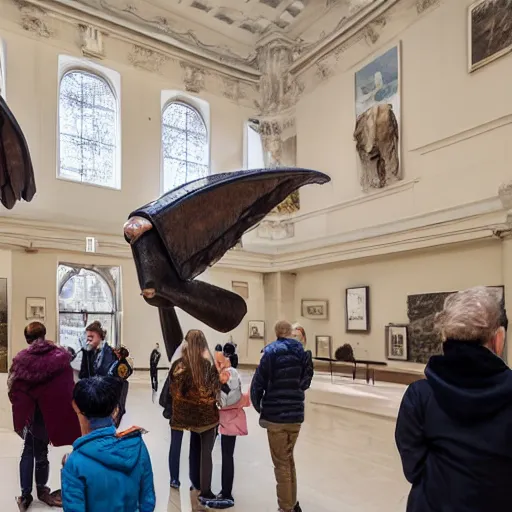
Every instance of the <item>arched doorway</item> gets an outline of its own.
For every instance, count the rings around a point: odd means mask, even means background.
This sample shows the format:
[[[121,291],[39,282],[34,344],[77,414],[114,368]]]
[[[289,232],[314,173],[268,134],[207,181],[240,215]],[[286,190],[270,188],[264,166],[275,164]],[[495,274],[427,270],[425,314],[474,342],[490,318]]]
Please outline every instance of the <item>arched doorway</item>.
[[[61,346],[72,348],[78,355],[72,364],[75,369],[79,368],[81,361],[81,349],[85,342],[85,326],[96,320],[100,321],[107,333],[106,342],[115,347],[120,345],[120,267],[83,266],[68,264],[60,264],[58,268],[58,278],[59,342]]]

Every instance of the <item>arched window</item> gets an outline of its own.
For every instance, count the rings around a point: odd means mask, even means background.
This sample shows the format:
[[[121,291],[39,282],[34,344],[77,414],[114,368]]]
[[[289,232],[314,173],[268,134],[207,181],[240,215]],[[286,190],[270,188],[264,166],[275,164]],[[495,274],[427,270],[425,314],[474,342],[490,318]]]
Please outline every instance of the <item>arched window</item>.
[[[61,80],[59,98],[59,140],[60,148],[59,177],[80,182],[115,188],[120,188],[120,174],[117,156],[118,107],[116,97],[110,84],[102,77],[87,71],[73,70],[64,74]]]
[[[165,192],[191,181],[204,177],[209,174],[208,157],[208,137],[206,125],[201,115],[196,109],[185,103],[177,101],[173,101],[167,105],[163,111],[162,141],[163,157],[163,187]]]
[[[119,267],[92,267],[86,268],[79,266],[60,264],[58,270],[59,314],[59,344],[70,347],[78,353],[85,340],[85,327],[95,320],[100,321],[107,332],[106,341],[113,346],[120,345],[119,332],[120,323],[119,318]],[[81,353],[74,363],[75,368],[79,368]]]

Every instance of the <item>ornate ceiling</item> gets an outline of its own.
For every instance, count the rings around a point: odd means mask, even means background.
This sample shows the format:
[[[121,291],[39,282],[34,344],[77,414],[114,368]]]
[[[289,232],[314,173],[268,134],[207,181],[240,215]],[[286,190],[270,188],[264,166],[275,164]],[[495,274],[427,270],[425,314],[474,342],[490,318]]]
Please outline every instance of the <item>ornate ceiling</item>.
[[[184,49],[200,51],[202,55],[243,68],[257,69],[256,48],[261,38],[274,33],[289,39],[291,44],[296,46],[298,55],[317,45],[374,5],[384,4],[387,0],[54,0],[58,3],[128,26],[145,34],[158,37],[165,36],[167,41]]]

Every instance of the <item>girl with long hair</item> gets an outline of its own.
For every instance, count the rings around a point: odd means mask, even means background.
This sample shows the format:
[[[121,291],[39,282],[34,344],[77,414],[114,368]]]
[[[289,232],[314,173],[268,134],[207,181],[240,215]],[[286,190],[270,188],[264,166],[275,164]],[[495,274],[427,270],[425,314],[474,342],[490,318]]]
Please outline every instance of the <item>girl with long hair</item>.
[[[217,399],[220,388],[219,376],[203,332],[199,330],[190,330],[185,337],[186,343],[183,348],[181,357],[174,362],[170,371],[170,392],[172,400],[172,414],[170,423],[173,430],[189,430],[191,434],[189,463],[190,469],[190,478],[194,490],[199,491],[199,500],[205,500],[216,499],[211,490],[211,484],[213,467],[212,460],[212,452],[216,438],[219,421],[219,410],[217,404]]]

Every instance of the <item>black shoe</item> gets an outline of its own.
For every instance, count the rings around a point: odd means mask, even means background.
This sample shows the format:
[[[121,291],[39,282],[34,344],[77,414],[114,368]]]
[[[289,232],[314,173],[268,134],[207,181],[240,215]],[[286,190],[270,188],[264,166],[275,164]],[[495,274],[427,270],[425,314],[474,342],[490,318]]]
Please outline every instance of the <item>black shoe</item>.
[[[181,485],[181,483],[176,479],[172,479],[170,485],[171,488],[175,489],[179,489]],[[192,488],[191,489],[192,491]]]
[[[16,501],[19,508],[20,512],[24,512],[28,510],[33,501],[33,498],[31,494],[27,495],[16,498]]]
[[[293,512],[302,512],[302,510],[299,504],[299,503],[298,501],[293,510]]]
[[[206,502],[204,501],[216,500],[216,497],[211,490],[207,492],[207,493],[199,495],[199,501],[204,504]]]
[[[208,508],[215,509],[227,509],[235,506],[234,500],[232,496],[224,496],[221,492],[215,499],[211,500],[202,500],[202,504]]]

